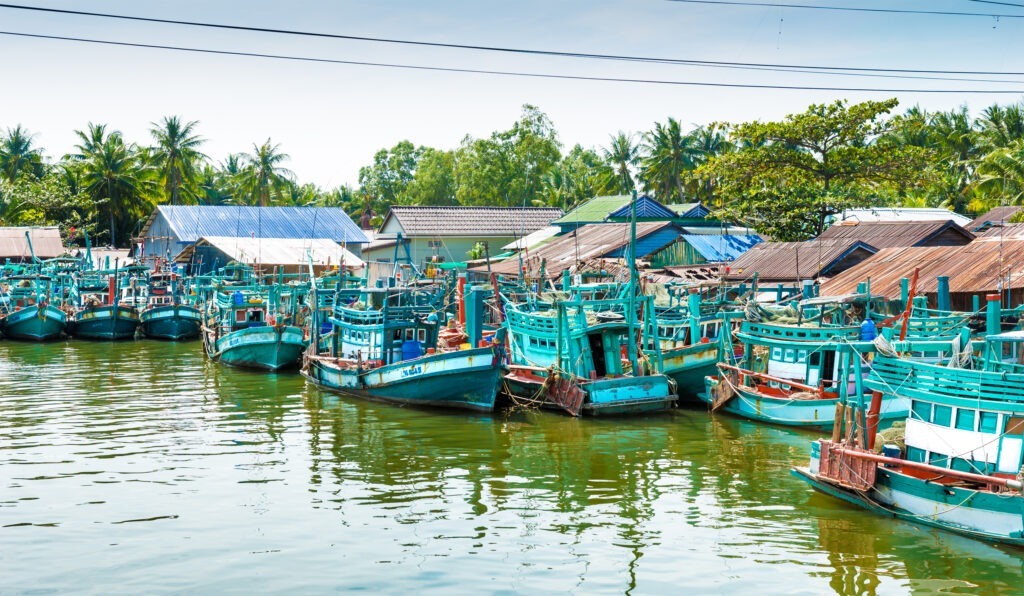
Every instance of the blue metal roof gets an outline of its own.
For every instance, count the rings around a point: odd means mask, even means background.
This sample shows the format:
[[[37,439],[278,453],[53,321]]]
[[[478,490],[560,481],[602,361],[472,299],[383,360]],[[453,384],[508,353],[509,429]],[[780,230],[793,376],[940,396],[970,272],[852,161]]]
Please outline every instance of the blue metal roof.
[[[673,225],[670,225],[657,229],[648,234],[642,236],[638,236],[636,243],[636,254],[638,258],[643,258],[660,250],[676,241],[680,236],[679,229]],[[621,258],[625,256],[629,248],[627,243],[625,246],[614,250],[603,256],[610,258]]]
[[[161,205],[155,210],[146,223],[140,235],[145,237],[150,227],[158,216],[163,216],[180,242],[192,243],[204,236],[244,236],[262,238],[328,238],[339,242],[356,243],[370,242],[360,229],[341,208],[311,207],[198,206],[180,206]]]
[[[755,245],[763,241],[761,237],[754,235],[706,235],[684,234],[683,238],[688,243],[709,262],[715,262],[732,261]]]

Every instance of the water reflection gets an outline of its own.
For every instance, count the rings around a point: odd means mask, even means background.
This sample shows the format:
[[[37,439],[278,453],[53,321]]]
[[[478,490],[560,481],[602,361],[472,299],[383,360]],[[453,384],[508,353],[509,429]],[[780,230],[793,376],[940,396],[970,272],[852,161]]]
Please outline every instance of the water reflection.
[[[685,586],[695,593],[735,591],[875,594],[898,591],[1009,591],[1016,587],[1023,570],[1020,553],[875,516],[818,495],[787,473],[792,465],[806,461],[811,434],[688,410],[651,418],[592,420],[531,411],[500,412],[490,415],[439,412],[368,403],[318,391],[296,374],[265,375],[208,363],[198,343],[170,344],[141,341],[122,344],[69,342],[41,346],[0,341],[0,549],[4,558],[3,588],[73,590],[84,577],[101,587],[165,585],[184,591],[307,588],[310,592],[334,589],[533,591],[670,592]]]

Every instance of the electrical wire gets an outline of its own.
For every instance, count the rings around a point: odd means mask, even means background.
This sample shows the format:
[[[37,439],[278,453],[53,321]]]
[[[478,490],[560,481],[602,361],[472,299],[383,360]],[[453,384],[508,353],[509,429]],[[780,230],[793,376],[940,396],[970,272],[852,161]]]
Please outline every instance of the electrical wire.
[[[881,72],[923,74],[985,75],[994,76],[1024,76],[1024,72],[992,71],[972,71],[884,68],[761,63],[686,59],[577,52],[476,45],[363,36],[273,28],[192,21],[75,10],[39,7],[5,3],[0,3],[0,8],[90,17],[218,29],[332,39],[430,47],[516,54],[664,64],[770,68],[801,69],[831,71]],[[758,6],[773,6],[768,4],[743,3]],[[719,2],[723,4],[733,4],[733,2]]]
[[[944,89],[880,88],[738,83],[609,77],[479,69],[375,62],[224,50],[140,43],[7,31],[0,31],[0,35],[40,39],[67,41],[111,46],[156,49],[204,54],[262,58],[313,63],[334,64],[425,71],[562,80],[623,83],[677,86],[810,91],[831,91],[885,93],[971,94],[1024,94],[1024,89]]]
[[[695,4],[748,7],[781,8],[808,9],[813,10],[898,14],[911,14],[941,16],[957,16],[999,18],[1024,18],[1024,14],[1006,14],[971,12],[882,8],[854,7],[781,3],[767,2],[751,2],[735,0],[665,0],[669,2]]]

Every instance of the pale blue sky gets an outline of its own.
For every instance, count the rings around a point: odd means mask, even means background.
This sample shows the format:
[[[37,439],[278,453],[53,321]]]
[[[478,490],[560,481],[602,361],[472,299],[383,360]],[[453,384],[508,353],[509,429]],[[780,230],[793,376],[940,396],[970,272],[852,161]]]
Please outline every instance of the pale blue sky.
[[[535,104],[552,118],[566,147],[579,143],[592,148],[606,143],[611,132],[645,130],[671,116],[688,124],[775,118],[805,109],[808,103],[899,96],[902,109],[918,103],[929,109],[948,109],[965,103],[976,113],[987,104],[1019,102],[1021,95],[880,93],[735,89],[530,79],[328,65],[123,48],[0,36],[0,129],[22,123],[53,158],[72,150],[75,130],[90,121],[107,123],[135,142],[149,143],[148,124],[172,113],[200,122],[199,131],[208,141],[203,150],[216,161],[270,137],[293,157],[289,166],[301,179],[325,186],[356,182],[359,167],[370,162],[374,152],[406,138],[417,144],[453,149],[466,134],[480,137],[513,124],[523,103]],[[751,62],[930,69],[1024,71],[1024,20],[835,12],[781,8],[711,6],[652,0],[447,1],[219,2],[188,0],[162,3],[119,0],[37,1],[24,4],[166,18],[453,43],[613,54]],[[192,28],[0,9],[0,30],[147,43],[380,62],[613,77],[821,86],[978,89],[979,83],[834,76],[520,56]],[[827,1],[803,0],[810,4],[1023,14],[1024,10],[959,0]],[[1022,81],[993,87],[1024,89],[1024,77],[997,77]]]

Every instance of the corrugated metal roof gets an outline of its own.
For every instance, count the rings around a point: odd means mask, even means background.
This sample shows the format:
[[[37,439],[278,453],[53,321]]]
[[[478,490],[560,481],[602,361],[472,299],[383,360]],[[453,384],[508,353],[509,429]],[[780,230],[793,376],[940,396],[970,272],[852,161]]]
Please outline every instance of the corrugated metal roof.
[[[732,261],[763,241],[762,237],[755,235],[735,235],[723,234],[715,235],[693,234],[684,234],[683,238],[688,243],[709,262],[717,262]]]
[[[684,218],[702,218],[706,217],[710,214],[710,210],[705,207],[701,202],[690,202],[692,203],[670,204],[664,205],[669,209],[673,211],[677,217]]]
[[[1024,284],[1024,239],[999,241],[991,238],[982,238],[962,247],[918,247],[881,249],[877,254],[822,284],[821,293],[832,295],[855,291],[857,284],[871,278],[871,292],[889,296],[899,296],[899,279],[911,277],[915,268],[919,269],[918,290],[925,293],[937,291],[937,276],[944,275],[950,277],[950,292],[988,293],[998,291],[1000,263],[1004,274],[1008,271],[1013,275],[1012,286],[1018,287]]]
[[[677,216],[674,212],[654,199],[646,195],[642,195],[636,199],[636,213],[638,218],[659,219],[672,219]],[[632,207],[630,202],[625,203],[627,204],[607,215],[607,219],[629,219],[632,215]]]
[[[847,256],[858,250],[874,253],[878,250],[865,243],[852,239],[816,240],[805,242],[764,242],[756,245],[732,262],[725,277],[731,280],[747,280],[757,273],[760,279],[766,281],[789,281],[803,279],[809,279],[828,274],[831,268]]]
[[[539,270],[541,260],[545,260],[545,269],[549,276],[556,277],[565,269],[575,266],[577,262],[606,257],[628,245],[630,234],[629,224],[622,223],[588,224],[568,234],[558,237],[527,252],[523,252],[523,264],[531,271]],[[674,236],[678,238],[678,228],[670,222],[638,222],[637,227],[638,246],[648,237],[664,230],[674,231]],[[500,263],[492,264],[491,270],[503,275],[517,275],[519,268],[519,257],[512,257]],[[646,254],[638,249],[638,255],[642,258]],[[656,237],[659,244],[661,234]]]
[[[852,219],[861,222],[884,221],[915,221],[938,220],[942,221],[951,220],[962,226],[967,225],[971,219],[947,209],[933,208],[902,208],[874,207],[859,209],[848,209],[837,215],[835,220],[840,221]]]
[[[520,250],[526,248],[531,248],[557,235],[562,230],[556,226],[547,226],[524,237],[503,246],[501,250]]]
[[[999,239],[1000,237],[1006,239],[1024,239],[1024,223],[1015,223],[1013,224],[998,225],[989,227],[976,235],[980,238],[992,238]]]
[[[307,239],[312,237],[333,239],[340,242],[355,243],[365,243],[369,241],[360,229],[341,208],[313,207],[198,206],[160,205],[150,216],[140,233],[140,237],[147,237],[149,229],[159,215],[163,215],[180,242],[194,242],[201,237],[247,237]]]
[[[249,237],[208,237],[204,236],[182,251],[174,260],[178,262],[188,262],[197,247],[212,246],[237,262],[253,265],[258,262],[265,266],[302,266],[308,263],[307,254],[312,257],[314,265],[339,265],[343,260],[347,267],[360,268],[364,266],[364,262],[332,239],[253,238]]]
[[[883,221],[863,222],[855,220],[847,220],[829,227],[819,236],[820,240],[846,238],[862,241],[876,248],[882,248],[920,245],[947,231],[951,231],[954,236],[963,240],[959,244],[968,244],[975,236],[951,220],[911,221]]]
[[[500,236],[510,237],[527,235],[547,226],[563,212],[558,208],[465,207],[461,206],[441,207],[421,206],[392,206],[380,228],[382,232],[390,219],[396,219],[407,237],[429,237],[452,236],[475,237]]]
[[[997,207],[981,215],[969,223],[966,228],[973,232],[977,232],[988,226],[1006,224],[1023,207],[1017,206],[1004,206]]]
[[[25,234],[28,230],[36,257],[40,259],[47,259],[59,256],[65,252],[58,227],[0,227],[0,259],[6,259],[31,260],[31,254]]]
[[[610,214],[629,204],[631,200],[631,195],[613,195],[595,197],[576,207],[552,223],[557,225],[562,224],[587,223],[596,223],[605,221]]]

